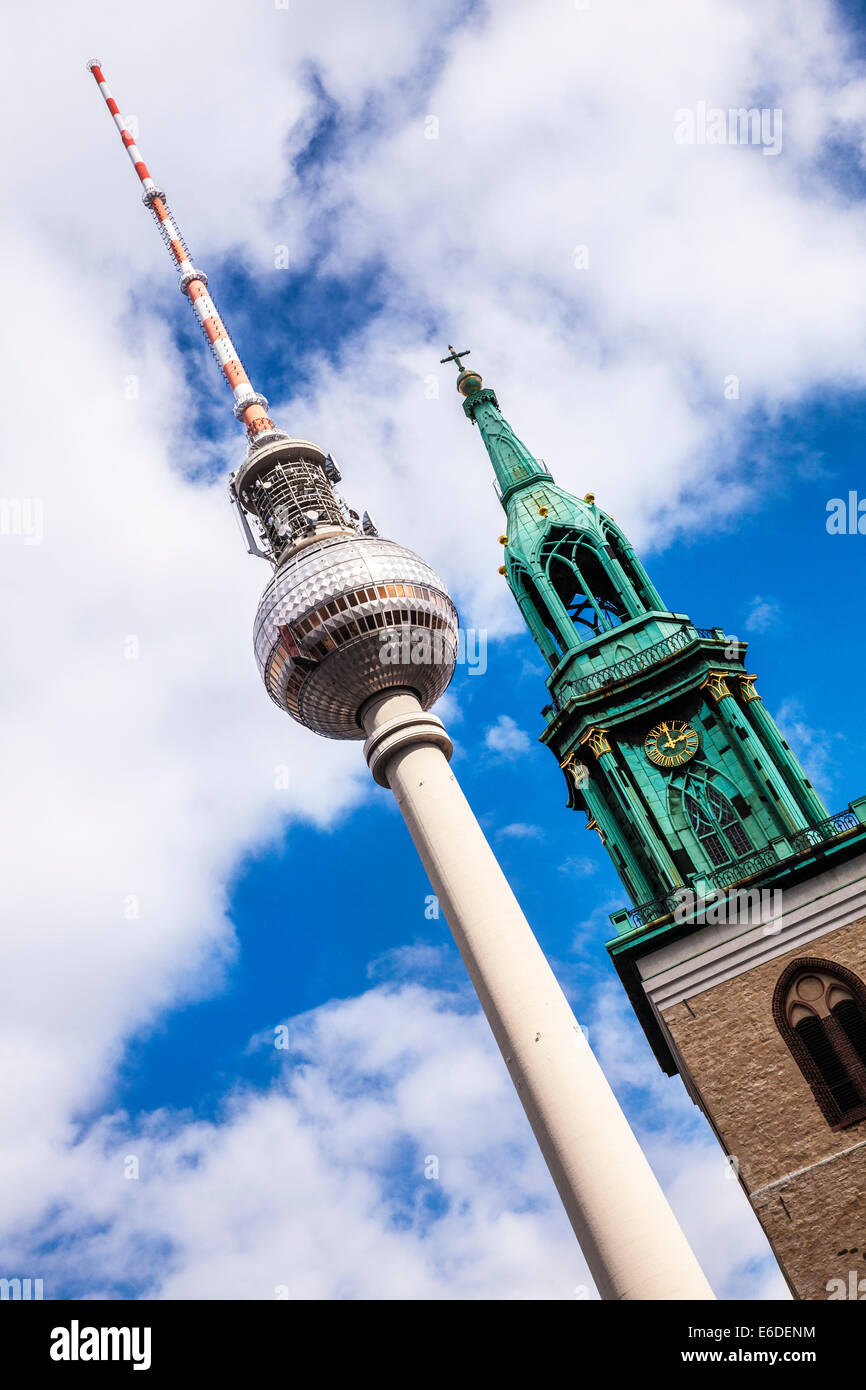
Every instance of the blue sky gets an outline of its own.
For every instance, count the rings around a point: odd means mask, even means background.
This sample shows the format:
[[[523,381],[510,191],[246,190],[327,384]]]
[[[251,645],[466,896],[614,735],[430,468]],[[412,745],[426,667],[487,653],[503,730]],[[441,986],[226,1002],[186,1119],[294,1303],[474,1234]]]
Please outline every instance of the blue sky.
[[[213,6],[195,72],[174,53],[176,15],[166,4],[137,13],[137,43],[107,5],[91,4],[79,64],[59,5],[41,16],[46,64],[71,133],[71,166],[38,145],[45,175],[89,188],[86,207],[36,188],[14,229],[21,284],[39,268],[37,299],[11,282],[7,301],[19,344],[7,372],[64,424],[64,446],[40,453],[27,486],[45,502],[44,544],[4,535],[0,553],[22,616],[9,618],[12,813],[6,833],[11,929],[5,1080],[18,1134],[0,1161],[0,1251],[6,1274],[40,1275],[52,1296],[353,1297],[592,1297],[588,1278],[442,921],[424,915],[429,888],[389,794],[369,784],[359,746],[328,745],[279,717],[257,681],[249,634],[266,567],[244,555],[223,492],[243,446],[223,389],[82,62],[98,53],[123,110],[139,113],[141,145],[277,423],[334,451],[348,499],[439,568],[467,625],[487,633],[487,671],[459,668],[441,711],[455,741],[455,770],[719,1293],[777,1297],[782,1289],[759,1230],[680,1083],[660,1075],[604,953],[609,913],[626,899],[597,839],[566,806],[562,773],[537,741],[546,694],[542,663],[499,577],[501,520],[485,452],[439,359],[450,340],[466,346],[517,431],[566,487],[593,492],[627,529],[670,607],[750,641],[749,668],[832,811],[866,790],[858,623],[864,537],[827,535],[827,501],[865,487],[866,367],[863,180],[866,104],[859,8],[821,5],[794,19],[773,2],[730,13],[716,2],[585,15],[541,4],[531,26],[519,5],[396,5],[358,30],[354,7],[338,5],[324,27],[299,3],[251,19],[257,61],[237,53],[233,12]],[[675,148],[672,112],[700,100],[736,107],[761,92],[785,113],[783,152]],[[10,457],[33,454],[24,420],[10,426]],[[43,680],[46,613],[53,643],[51,681]],[[128,633],[140,640],[140,659],[120,659]],[[589,272],[575,270],[574,249],[586,244]],[[3,495],[21,495],[14,469]]]

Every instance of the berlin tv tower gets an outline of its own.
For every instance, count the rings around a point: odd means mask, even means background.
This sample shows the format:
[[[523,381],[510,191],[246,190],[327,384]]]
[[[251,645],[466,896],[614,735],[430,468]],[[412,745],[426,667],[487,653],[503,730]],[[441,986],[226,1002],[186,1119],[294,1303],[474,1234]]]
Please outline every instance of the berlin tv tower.
[[[428,711],[448,686],[457,660],[457,612],[442,582],[429,565],[409,550],[379,536],[366,512],[361,519],[333,492],[340,475],[329,454],[313,443],[291,437],[271,421],[265,397],[255,392],[168,206],[126,127],[96,59],[87,64],[108,106],[142,186],[144,196],[180,273],[180,290],[187,296],[234,396],[234,413],[247,429],[248,448],[242,465],[230,477],[229,489],[249,551],[274,567],[259,604],[253,632],[256,661],[270,699],[297,721],[327,738],[364,740],[364,754],[376,783],[392,790],[477,993],[598,1289],[603,1299],[712,1299],[713,1294],[448,763],[453,746],[441,721]]]

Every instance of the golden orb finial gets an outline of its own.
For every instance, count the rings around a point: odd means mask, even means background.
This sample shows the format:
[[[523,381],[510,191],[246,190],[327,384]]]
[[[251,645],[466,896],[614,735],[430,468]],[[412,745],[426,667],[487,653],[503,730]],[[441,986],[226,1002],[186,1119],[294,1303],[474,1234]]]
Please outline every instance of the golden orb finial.
[[[482,379],[479,373],[471,369],[463,368],[460,360],[469,354],[469,349],[458,353],[453,346],[449,344],[449,355],[441,360],[443,364],[453,360],[459,372],[456,384],[459,392],[466,397],[481,389]]]
[[[457,383],[457,389],[464,397],[468,397],[482,388],[482,379],[479,372],[467,369],[458,376]]]

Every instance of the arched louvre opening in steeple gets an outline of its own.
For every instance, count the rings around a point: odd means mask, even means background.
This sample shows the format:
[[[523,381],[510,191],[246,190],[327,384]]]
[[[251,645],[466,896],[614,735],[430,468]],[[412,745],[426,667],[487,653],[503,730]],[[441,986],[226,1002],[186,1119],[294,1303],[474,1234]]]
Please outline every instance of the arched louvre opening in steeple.
[[[607,549],[616,559],[642,607],[648,611],[663,610],[665,606],[661,597],[652,582],[645,568],[627,539],[609,516],[601,515],[601,525]]]
[[[774,1019],[827,1121],[835,1129],[841,1129],[866,1118],[866,987],[857,975],[837,963],[818,958],[801,958],[789,963],[777,982],[773,1002]]]
[[[512,561],[510,568],[511,586],[525,619],[536,642],[552,667],[556,666],[566,646],[563,636],[537,584],[523,565]]]
[[[625,597],[613,579],[608,562],[590,538],[566,527],[554,527],[548,531],[540,550],[539,561],[556,594],[582,638],[586,640],[616,626],[631,616]]]

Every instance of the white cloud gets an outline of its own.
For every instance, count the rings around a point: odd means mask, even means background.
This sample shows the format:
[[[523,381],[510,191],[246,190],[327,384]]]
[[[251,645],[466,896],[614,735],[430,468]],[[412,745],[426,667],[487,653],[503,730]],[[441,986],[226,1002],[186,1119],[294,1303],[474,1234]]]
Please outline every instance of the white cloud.
[[[290,1022],[292,1053],[269,1092],[238,1091],[217,1124],[157,1111],[134,1130],[122,1114],[100,1122],[55,1171],[56,1194],[66,1201],[48,1222],[49,1240],[61,1242],[51,1262],[55,1274],[80,1280],[95,1293],[109,1293],[133,1280],[149,1298],[273,1298],[279,1285],[293,1298],[570,1298],[588,1274],[483,1017],[454,998],[415,986],[376,989],[354,1000],[331,1004]],[[4,1268],[22,1267],[23,1248],[6,1242]],[[124,1178],[126,1159],[138,1157],[139,1178]]]
[[[567,875],[577,877],[585,877],[594,874],[598,869],[597,861],[585,856],[568,856],[558,867],[560,872]]]
[[[801,701],[793,696],[785,699],[775,716],[778,726],[813,785],[825,800],[833,795],[838,778],[839,765],[844,756],[845,739],[841,733],[814,726],[808,721]],[[830,806],[830,812],[840,808]]]
[[[796,20],[774,2],[731,13],[716,0],[651,7],[619,4],[584,13],[557,1],[534,6],[531,38],[522,7],[503,3],[459,39],[428,98],[382,141],[368,143],[334,172],[319,194],[335,215],[334,266],[359,265],[387,244],[393,292],[369,339],[343,354],[338,373],[323,368],[312,419],[333,421],[360,462],[378,513],[396,514],[384,457],[430,461],[399,518],[400,534],[440,537],[449,572],[491,626],[521,621],[495,570],[495,535],[501,526],[480,441],[467,427],[447,375],[438,400],[426,398],[425,376],[436,372],[435,355],[412,321],[411,304],[430,304],[447,338],[461,335],[516,426],[566,486],[593,490],[641,544],[700,526],[728,524],[772,487],[772,460],[750,459],[748,470],[732,466],[753,407],[773,410],[824,383],[866,380],[866,354],[856,328],[866,308],[866,287],[850,305],[866,223],[862,204],[840,198],[828,180],[820,142],[840,133],[863,135],[864,87],[828,4]],[[685,148],[673,142],[673,110],[703,99],[734,107],[771,88],[786,111],[785,150],[776,160],[748,148]],[[400,363],[384,376],[378,369],[375,341],[403,344]],[[455,525],[454,497],[472,521],[462,544]],[[590,246],[590,270],[573,269],[574,244]],[[425,110],[439,114],[439,139],[424,139]],[[739,377],[739,399],[724,398],[728,375]],[[491,537],[479,554],[479,527]]]
[[[501,838],[524,839],[542,839],[544,835],[542,828],[536,825],[519,822],[515,822],[506,825],[497,831],[497,837]]]
[[[528,752],[531,745],[528,735],[520,728],[512,717],[506,714],[501,714],[494,725],[488,728],[485,733],[485,746],[493,752],[507,758],[518,757]]]
[[[773,626],[778,620],[781,611],[780,606],[776,601],[759,596],[755,596],[750,603],[744,621],[746,632],[763,633]]]
[[[866,84],[828,3],[793,10],[773,0],[734,11],[717,0],[575,8],[557,1],[497,4],[454,32],[457,5],[389,3],[383,19],[347,3],[249,9],[239,44],[237,6],[91,1],[85,12],[52,1],[7,17],[3,90],[27,119],[3,126],[5,179],[20,189],[3,222],[4,383],[10,400],[2,496],[43,502],[44,544],[1,537],[4,727],[15,732],[4,759],[5,986],[0,1014],[0,1099],[16,1123],[0,1150],[0,1228],[39,1220],[46,1203],[65,1198],[70,1229],[103,1207],[117,1235],[89,1239],[76,1257],[108,1282],[130,1254],[124,1230],[178,1231],[184,1287],[259,1289],[295,1254],[292,1278],[310,1262],[310,1287],[355,1292],[384,1247],[382,1287],[447,1288],[376,1216],[376,1182],[337,1163],[346,1187],[316,1186],[317,1150],[283,1097],[242,1098],[226,1124],[209,1129],[158,1116],[142,1140],[155,1165],[154,1183],[112,1188],[96,1139],[75,1147],[73,1117],[105,1096],[128,1036],[173,1004],[211,992],[231,965],[235,942],[226,914],[228,883],[242,856],[299,817],[324,825],[363,795],[368,782],[359,749],[316,740],[279,715],[264,696],[249,653],[251,618],[267,572],[242,554],[219,486],[188,479],[205,461],[225,472],[241,455],[234,425],[209,446],[192,437],[191,401],[222,390],[203,345],[191,383],[157,312],[172,272],[83,59],[100,55],[123,110],[139,115],[142,148],[172,203],[198,262],[208,268],[233,245],[269,288],[274,244],[290,244],[293,265],[312,264],[327,229],[330,270],[341,275],[382,257],[384,311],[331,361],[315,357],[310,394],[274,404],[274,413],[340,456],[349,494],[439,566],[481,628],[509,632],[522,621],[497,572],[501,518],[481,446],[444,374],[441,398],[426,392],[441,340],[464,335],[515,424],[567,487],[593,488],[640,545],[715,519],[722,525],[765,486],[760,457],[746,473],[732,464],[752,405],[774,412],[828,382],[866,381],[864,207],[828,182],[823,154],[832,135],[866,148]],[[457,1244],[469,1268],[449,1285],[503,1296],[528,1287],[527,1245],[541,1242],[542,1290],[572,1279],[574,1249],[520,1209],[521,1194],[538,1192],[528,1150],[508,1180],[512,1209],[479,1201]],[[772,161],[749,149],[684,149],[672,143],[673,110],[701,100],[745,105],[760,90],[785,108],[785,152]],[[310,66],[339,109],[345,146],[341,161],[304,184],[285,162],[316,116]],[[360,1120],[322,1074],[309,1102],[336,1150]],[[413,1070],[448,1108],[458,1067],[443,1045],[448,1023]],[[345,1256],[346,1283],[326,1283],[345,1202],[364,1217]],[[506,715],[488,733],[493,751],[523,752],[528,738]],[[280,312],[255,326],[262,336],[293,331]],[[38,52],[40,101],[20,54]],[[201,1167],[187,1171],[180,1158],[190,1143],[202,1148]],[[275,791],[274,767],[292,766],[291,790]],[[195,32],[195,62],[178,38],[179,24]],[[589,270],[574,269],[574,245],[590,247]],[[739,376],[739,401],[722,397],[727,374]],[[423,138],[428,113],[439,117],[439,140]],[[128,636],[140,641],[139,659],[123,659]],[[258,1238],[244,1249],[244,1215]]]
[[[159,1111],[134,1126],[121,1114],[100,1121],[54,1170],[52,1195],[61,1199],[39,1234],[52,1248],[49,1277],[80,1281],[94,1296],[115,1294],[119,1285],[158,1298],[269,1299],[281,1288],[292,1298],[569,1299],[592,1282],[483,1017],[460,996],[407,984],[377,987],[359,998],[326,1005],[288,1023],[292,1051],[273,1053],[282,1069],[269,1092],[236,1091],[217,1124]],[[658,1121],[642,1138],[719,1295],[779,1296],[763,1237],[737,1185],[726,1180],[723,1160],[708,1132],[698,1133],[680,1083],[661,1078],[620,995],[603,994],[590,1020],[590,1040],[621,1087],[624,1043],[632,1058],[624,1082],[651,1102]],[[0,1252],[6,1269],[34,1268],[27,1244],[7,1239]],[[127,1179],[130,1156],[138,1160],[138,1178]]]

